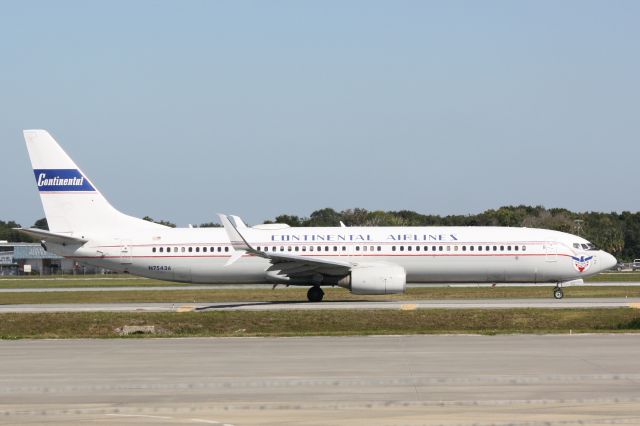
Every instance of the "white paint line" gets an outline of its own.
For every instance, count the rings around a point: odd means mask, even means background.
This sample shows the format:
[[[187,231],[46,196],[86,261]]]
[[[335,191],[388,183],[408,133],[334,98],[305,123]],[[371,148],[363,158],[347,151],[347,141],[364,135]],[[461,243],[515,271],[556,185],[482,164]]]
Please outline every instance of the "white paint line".
[[[141,417],[145,418],[162,419],[173,419],[173,417],[161,416],[146,415],[138,414],[104,414],[107,416],[128,417]]]

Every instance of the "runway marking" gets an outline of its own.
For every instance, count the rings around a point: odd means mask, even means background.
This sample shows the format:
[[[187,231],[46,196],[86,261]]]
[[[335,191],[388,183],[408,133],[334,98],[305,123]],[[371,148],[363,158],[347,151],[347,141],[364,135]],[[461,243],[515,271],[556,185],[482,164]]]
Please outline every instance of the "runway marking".
[[[191,312],[195,310],[196,308],[195,306],[191,305],[182,305],[176,309],[176,312]]]
[[[213,420],[209,420],[203,419],[191,418],[193,419],[189,419],[193,422],[211,424],[221,424],[221,422]]]
[[[127,417],[141,417],[145,418],[162,419],[173,419],[173,417],[163,416],[146,415],[138,414],[105,414],[106,416]]]
[[[418,309],[416,304],[403,304],[400,309],[403,311],[410,311]]]

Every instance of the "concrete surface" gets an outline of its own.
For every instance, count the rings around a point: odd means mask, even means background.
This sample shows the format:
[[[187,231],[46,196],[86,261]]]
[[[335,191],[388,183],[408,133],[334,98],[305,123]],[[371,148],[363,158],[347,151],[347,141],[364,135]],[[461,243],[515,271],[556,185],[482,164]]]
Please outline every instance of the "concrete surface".
[[[347,309],[372,309],[403,310],[426,309],[496,309],[519,308],[616,308],[625,307],[640,308],[640,298],[567,298],[560,300],[547,298],[543,299],[475,299],[453,300],[417,300],[395,301],[346,301],[311,303],[305,301],[273,302],[244,302],[186,303],[182,302],[168,303],[124,303],[68,304],[28,304],[0,305],[0,313],[19,312],[152,312],[234,310],[268,311],[283,310],[324,310]]]
[[[357,425],[551,425],[640,424],[640,335],[409,336],[357,337],[66,340],[0,341],[0,424],[140,424],[321,425],[334,424]]]

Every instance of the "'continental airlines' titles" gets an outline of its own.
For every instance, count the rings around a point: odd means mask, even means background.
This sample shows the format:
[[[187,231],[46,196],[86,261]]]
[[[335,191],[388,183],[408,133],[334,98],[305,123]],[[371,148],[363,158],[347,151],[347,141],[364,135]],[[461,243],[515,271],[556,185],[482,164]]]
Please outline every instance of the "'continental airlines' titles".
[[[343,241],[356,242],[362,242],[377,241],[369,234],[302,234],[298,235],[290,234],[271,234],[271,241],[278,242],[339,242]],[[385,241],[412,241],[421,242],[425,241],[442,242],[453,242],[458,241],[458,237],[454,234],[387,234]]]

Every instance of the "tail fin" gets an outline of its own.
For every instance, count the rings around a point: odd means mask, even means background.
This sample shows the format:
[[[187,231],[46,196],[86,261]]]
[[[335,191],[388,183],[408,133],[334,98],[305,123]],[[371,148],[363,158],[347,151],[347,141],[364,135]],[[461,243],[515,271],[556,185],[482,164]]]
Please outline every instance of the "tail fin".
[[[84,174],[46,130],[25,130],[24,135],[33,170],[50,231],[72,235],[85,238],[85,236],[112,235],[122,236],[136,230],[155,228],[164,228],[164,226],[126,215],[113,208],[98,190],[91,180]]]

